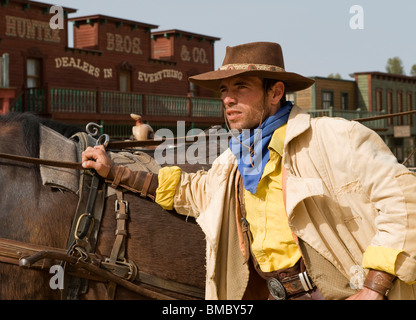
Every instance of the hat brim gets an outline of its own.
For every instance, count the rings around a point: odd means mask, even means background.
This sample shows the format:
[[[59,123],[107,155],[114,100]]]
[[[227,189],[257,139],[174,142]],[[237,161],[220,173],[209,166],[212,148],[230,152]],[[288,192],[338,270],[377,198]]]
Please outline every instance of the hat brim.
[[[247,76],[257,76],[261,78],[268,79],[273,79],[283,81],[285,84],[287,92],[293,92],[303,90],[308,88],[313,85],[315,81],[309,78],[300,75],[296,73],[286,72],[282,72],[259,70],[217,70],[190,77],[189,80],[193,83],[199,86],[215,91],[219,91],[220,82],[224,79],[230,78],[236,76],[242,75]]]

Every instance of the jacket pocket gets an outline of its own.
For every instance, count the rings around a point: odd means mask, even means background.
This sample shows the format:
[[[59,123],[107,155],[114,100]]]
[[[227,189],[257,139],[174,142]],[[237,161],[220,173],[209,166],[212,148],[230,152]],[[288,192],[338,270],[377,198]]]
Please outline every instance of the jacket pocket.
[[[363,247],[367,246],[375,233],[375,226],[374,221],[377,215],[377,210],[371,202],[367,194],[363,190],[362,186],[359,180],[355,180],[336,189],[335,192],[338,202],[340,214],[344,224],[347,229],[359,244]]]

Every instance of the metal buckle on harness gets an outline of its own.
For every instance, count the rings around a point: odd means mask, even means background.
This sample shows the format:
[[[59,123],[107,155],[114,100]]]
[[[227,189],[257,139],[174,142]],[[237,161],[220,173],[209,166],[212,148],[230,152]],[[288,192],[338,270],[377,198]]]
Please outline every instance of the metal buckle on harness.
[[[121,260],[118,260],[113,263],[110,260],[110,258],[105,258],[104,262],[102,262],[102,266],[109,271],[114,274],[120,277],[129,281],[133,281],[137,276],[138,271],[137,266],[133,263],[129,262],[125,259]],[[128,271],[126,271],[126,266],[128,269]]]
[[[126,212],[128,212],[128,201],[124,200],[120,200],[118,199],[116,200],[115,201],[115,212],[118,212],[120,209],[120,205],[122,202],[125,206]]]
[[[94,220],[91,214],[89,213],[85,213],[81,215],[80,215],[77,221],[77,222],[74,233],[74,238],[77,240],[83,240],[87,242],[90,235],[93,229],[94,225]],[[84,224],[84,229],[79,232],[79,227],[80,229],[81,222],[84,218],[87,219],[85,226]],[[88,228],[88,230],[84,230],[86,229],[85,227],[89,227]],[[90,225],[88,226],[88,222]],[[79,237],[83,236],[82,237],[82,238]]]

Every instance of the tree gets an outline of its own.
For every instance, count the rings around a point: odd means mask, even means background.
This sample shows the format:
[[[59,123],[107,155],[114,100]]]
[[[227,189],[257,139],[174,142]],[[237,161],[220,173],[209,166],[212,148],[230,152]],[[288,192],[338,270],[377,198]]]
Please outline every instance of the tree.
[[[404,75],[404,70],[402,61],[399,57],[395,57],[393,58],[389,58],[386,67],[386,72],[388,73],[395,74]]]
[[[328,74],[328,78],[338,79],[342,79],[341,75],[338,73],[334,74],[332,72],[329,76]]]
[[[416,75],[416,64],[412,66],[410,73],[410,75],[415,77]]]

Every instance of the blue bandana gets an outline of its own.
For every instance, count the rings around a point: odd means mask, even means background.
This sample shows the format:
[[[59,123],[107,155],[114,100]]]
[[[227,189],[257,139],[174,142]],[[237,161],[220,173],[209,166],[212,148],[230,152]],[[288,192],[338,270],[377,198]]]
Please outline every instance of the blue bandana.
[[[270,158],[270,155],[268,147],[274,131],[287,123],[293,105],[291,102],[287,102],[284,106],[277,111],[274,115],[268,118],[262,123],[261,127],[254,130],[244,130],[237,138],[231,138],[229,146],[232,152],[237,157],[238,168],[242,176],[245,189],[254,194],[256,193],[258,184],[262,176],[265,167]],[[254,150],[254,154],[250,154],[250,150]]]

